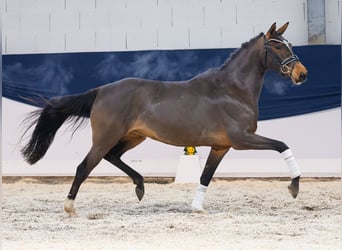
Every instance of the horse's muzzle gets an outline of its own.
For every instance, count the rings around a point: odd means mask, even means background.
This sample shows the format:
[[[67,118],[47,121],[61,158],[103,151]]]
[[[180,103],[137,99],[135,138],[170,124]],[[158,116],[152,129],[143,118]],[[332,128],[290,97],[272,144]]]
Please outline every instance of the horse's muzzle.
[[[305,82],[307,78],[308,71],[304,65],[300,62],[298,61],[294,66],[294,67],[291,74],[291,78],[293,82],[295,85],[299,85]]]

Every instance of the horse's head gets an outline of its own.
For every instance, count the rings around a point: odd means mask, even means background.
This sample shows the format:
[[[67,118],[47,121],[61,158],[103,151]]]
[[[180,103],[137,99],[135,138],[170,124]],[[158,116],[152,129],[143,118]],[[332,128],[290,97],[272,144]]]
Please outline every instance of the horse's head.
[[[279,72],[282,76],[291,78],[294,84],[299,85],[305,81],[307,76],[308,71],[304,65],[300,61],[297,55],[294,54],[292,50],[292,46],[282,35],[288,27],[289,22],[285,24],[277,30],[276,27],[276,22],[272,25],[264,37],[265,41],[265,61],[266,67]]]

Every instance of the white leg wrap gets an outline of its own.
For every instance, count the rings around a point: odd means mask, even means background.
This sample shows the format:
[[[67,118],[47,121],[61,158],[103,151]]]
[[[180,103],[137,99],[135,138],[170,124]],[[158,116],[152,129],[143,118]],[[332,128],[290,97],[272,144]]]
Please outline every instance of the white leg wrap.
[[[289,169],[291,178],[293,178],[297,177],[301,175],[301,172],[296,160],[293,155],[291,149],[288,149],[281,153],[283,156]]]
[[[191,206],[193,210],[198,211],[204,211],[203,206],[204,197],[207,190],[207,186],[202,185],[200,184],[197,189],[195,195],[195,196],[192,202]]]

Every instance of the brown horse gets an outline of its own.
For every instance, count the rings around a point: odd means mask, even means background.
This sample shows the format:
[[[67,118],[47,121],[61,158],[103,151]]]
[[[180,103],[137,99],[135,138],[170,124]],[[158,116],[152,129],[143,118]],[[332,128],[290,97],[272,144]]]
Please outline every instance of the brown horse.
[[[263,83],[264,74],[268,70],[278,71],[282,76],[291,78],[294,84],[298,85],[306,80],[307,70],[292,51],[292,47],[282,35],[288,26],[288,22],[277,30],[275,22],[266,34],[262,33],[245,43],[219,68],[211,69],[186,81],[176,82],[166,82],[132,78],[125,79],[94,89],[82,94],[52,98],[43,109],[37,111],[29,117],[34,119],[29,127],[35,126],[34,130],[29,142],[22,150],[23,155],[28,163],[33,164],[42,158],[51,144],[58,129],[65,121],[80,122],[86,117],[90,117],[92,130],[92,148],[78,167],[72,186],[64,205],[65,211],[72,215],[76,215],[73,203],[81,184],[103,157],[131,177],[136,187],[136,193],[139,200],[143,199],[144,191],[143,177],[121,160],[121,156],[127,151],[138,145],[148,137],[161,142],[178,146],[210,146],[211,150],[204,168],[192,205],[193,210],[203,211],[204,194],[221,160],[231,147],[240,150],[254,149],[261,150],[274,150],[282,153],[289,168],[292,179],[289,190],[293,198],[297,196],[299,189],[300,170],[288,146],[282,142],[256,135],[258,115],[258,102]]]

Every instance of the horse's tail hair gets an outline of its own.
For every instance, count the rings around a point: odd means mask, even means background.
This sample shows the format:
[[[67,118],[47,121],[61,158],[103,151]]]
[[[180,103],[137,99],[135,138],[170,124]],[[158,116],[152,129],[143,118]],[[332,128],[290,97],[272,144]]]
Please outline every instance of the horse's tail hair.
[[[23,122],[24,123],[30,122],[29,123],[22,137],[23,138],[30,128],[35,127],[29,141],[21,150],[21,152],[24,158],[29,164],[33,164],[40,160],[44,156],[52,142],[58,129],[60,128],[65,121],[69,121],[75,125],[75,131],[79,128],[84,120],[89,117],[94,102],[97,95],[97,90],[95,89],[82,94],[51,98],[49,101],[45,101],[46,104],[44,108],[31,112]]]

